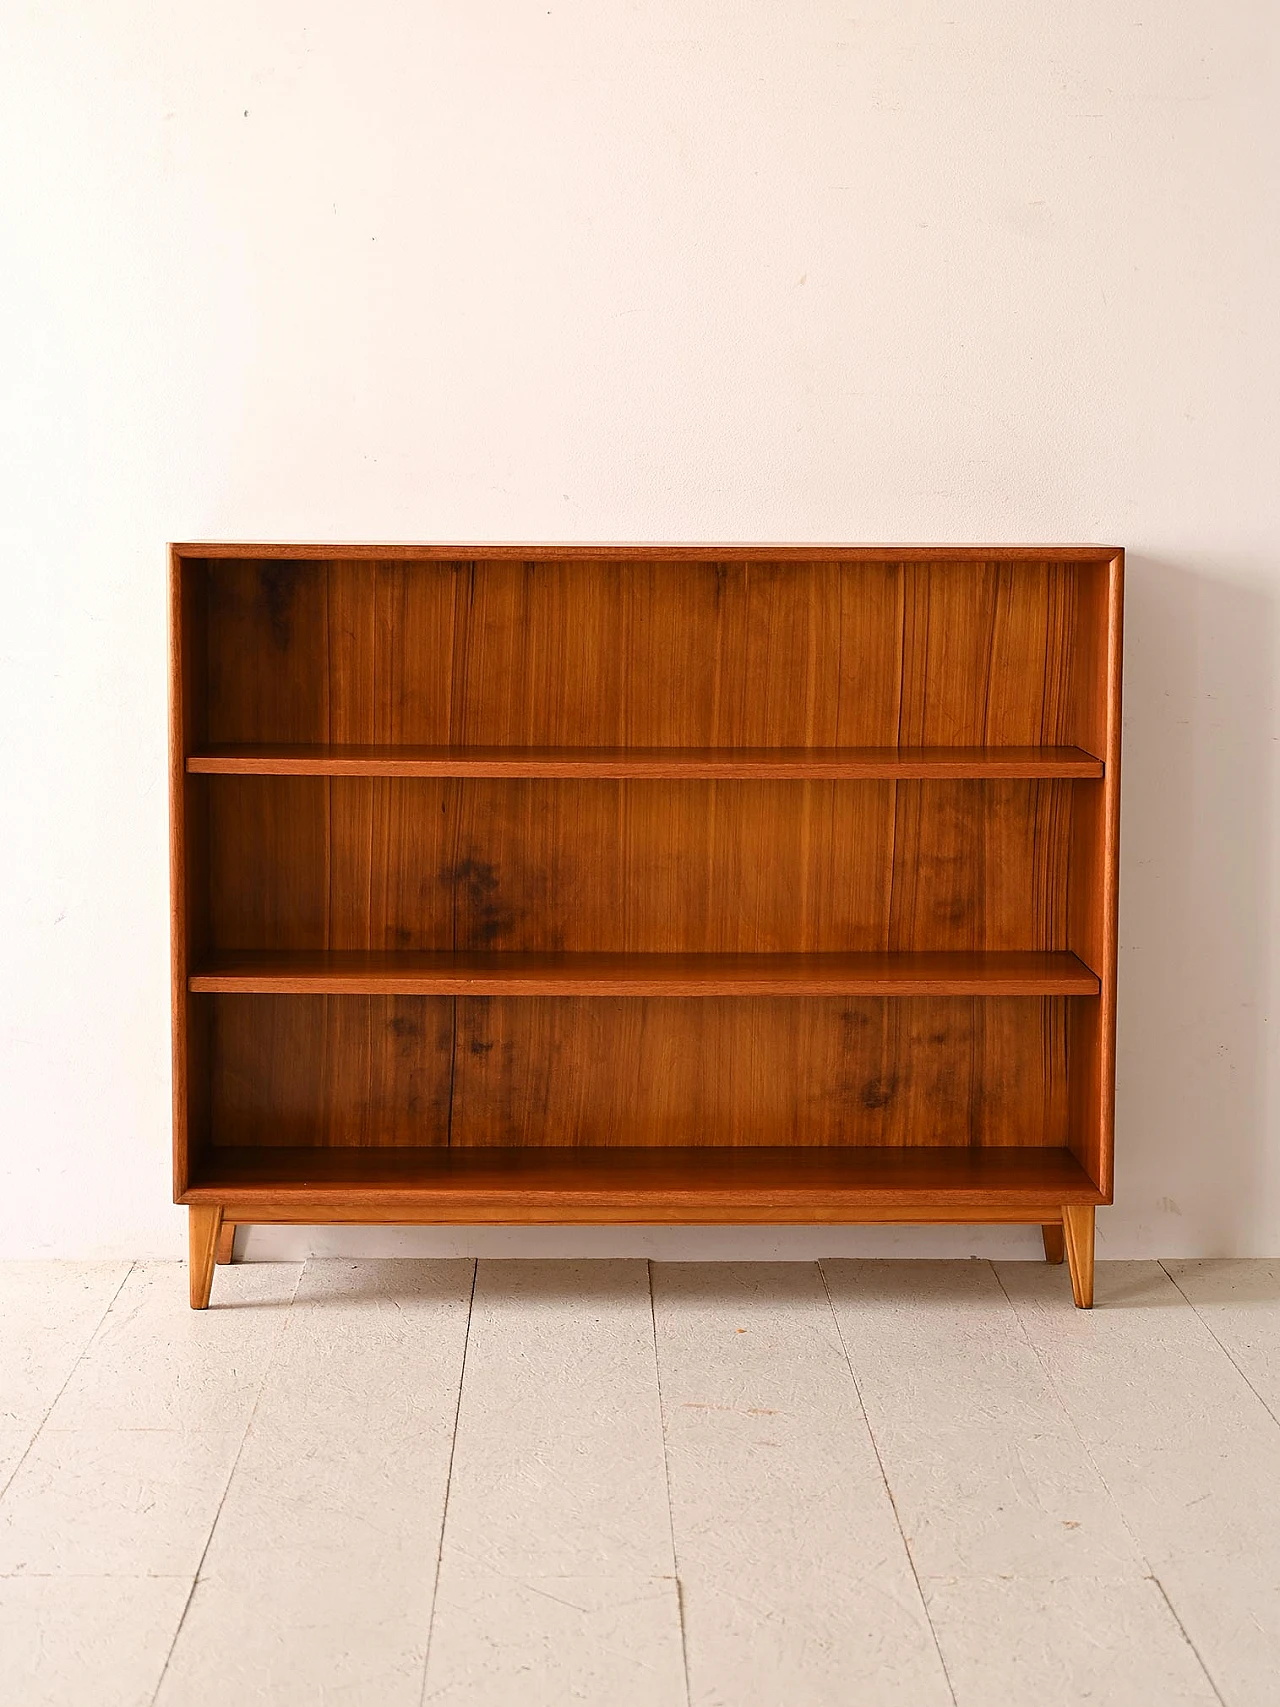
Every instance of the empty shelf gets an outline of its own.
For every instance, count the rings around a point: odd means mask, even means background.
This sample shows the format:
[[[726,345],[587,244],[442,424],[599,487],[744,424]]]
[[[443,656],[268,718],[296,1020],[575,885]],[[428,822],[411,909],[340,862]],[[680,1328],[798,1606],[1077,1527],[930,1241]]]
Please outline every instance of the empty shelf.
[[[223,745],[187,757],[188,773],[219,775],[360,776],[505,778],[859,779],[1101,778],[1104,762],[1078,747],[944,747],[686,748],[339,745]]]
[[[215,956],[189,979],[191,992],[361,995],[548,996],[855,996],[1029,996],[1098,995],[1099,979],[1079,958],[1067,952],[730,954],[399,952],[233,952]]]
[[[183,1203],[221,1202],[232,1220],[252,1209],[252,1220],[356,1219],[514,1222],[899,1220],[1033,1220],[1066,1204],[1097,1204],[1105,1198],[1066,1148],[929,1147],[925,1148],[783,1147],[758,1148],[392,1147],[213,1148],[204,1151]]]

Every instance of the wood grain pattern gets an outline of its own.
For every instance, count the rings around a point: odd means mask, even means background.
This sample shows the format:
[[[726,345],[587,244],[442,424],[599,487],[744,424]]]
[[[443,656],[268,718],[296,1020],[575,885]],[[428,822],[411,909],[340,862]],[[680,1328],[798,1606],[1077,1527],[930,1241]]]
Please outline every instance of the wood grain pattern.
[[[1066,1144],[1067,1132],[1066,1000],[919,998],[807,999],[732,997],[699,999],[459,999],[451,1140],[455,1146],[570,1145],[595,1146],[1025,1146]]]
[[[194,783],[208,790],[211,950],[500,950],[516,952],[742,953],[1056,951],[1067,948],[1067,878],[1074,783],[1060,781],[783,782],[381,779],[220,777]]]
[[[467,743],[674,746],[883,746],[895,741],[902,572],[894,565],[789,565],[734,561],[633,563],[624,576],[608,563],[568,562],[479,562],[458,591],[451,740]]]
[[[1098,979],[1071,953],[815,954],[543,954],[460,952],[267,951],[212,956],[189,980],[193,992],[359,995],[422,994],[476,996],[511,995],[595,996],[914,995],[994,996],[1097,995]]]
[[[327,1210],[329,1219],[371,1220],[375,1209],[441,1222],[672,1221],[855,1221],[876,1216],[907,1221],[942,1210],[956,1220],[1045,1220],[1049,1203],[1094,1205],[1101,1196],[1068,1149],[769,1149],[757,1148],[631,1149],[517,1148],[513,1149],[253,1148],[212,1150],[185,1199],[192,1204],[224,1203],[237,1220],[305,1219]]]
[[[1074,573],[1061,563],[1011,564],[975,562],[964,575],[940,563],[908,565],[903,568],[902,684],[898,740],[905,744],[1024,744],[1056,738],[1066,710],[1064,682],[1074,638]]]
[[[211,1092],[216,1141],[224,1145],[320,1146],[707,1145],[1064,1145],[1068,1138],[1067,999],[882,997],[833,999],[757,998],[476,998],[223,995],[208,997],[215,1048]]]
[[[1075,1304],[1080,1308],[1092,1308],[1094,1300],[1095,1211],[1093,1205],[1076,1202],[1063,1204],[1062,1216],[1066,1253]]]
[[[1078,570],[1066,561],[953,563],[734,557],[615,561],[539,555],[525,559],[386,561],[229,560],[208,568],[208,741],[216,746],[254,744],[685,748],[964,746],[1067,745]]]
[[[1006,782],[896,785],[894,826],[888,842],[890,898],[886,945],[898,949],[964,950],[1059,949],[1067,940],[1066,885],[1072,802],[1072,786],[1061,782]]]
[[[1065,1258],[1065,1247],[1064,1230],[1061,1222],[1049,1222],[1042,1225],[1042,1235],[1046,1261],[1052,1265],[1061,1265]]]
[[[220,1231],[216,1248],[215,1263],[219,1266],[227,1266],[233,1262],[234,1254],[235,1222],[224,1220]]]
[[[211,748],[187,758],[187,772],[201,775],[534,778],[785,779],[1098,778],[1104,774],[1103,761],[1075,746],[824,748],[769,747],[761,748],[433,746],[333,744],[281,746],[242,744]]]
[[[189,1295],[191,1309],[205,1309],[209,1304],[216,1254],[223,1218],[222,1206],[216,1201],[212,1203],[192,1202],[188,1212],[189,1234]]]
[[[397,1146],[445,1145],[449,1140],[453,1062],[454,1002],[445,998],[383,996],[348,999],[319,996],[206,996],[213,1047],[210,1095],[214,1136],[218,1144]]]

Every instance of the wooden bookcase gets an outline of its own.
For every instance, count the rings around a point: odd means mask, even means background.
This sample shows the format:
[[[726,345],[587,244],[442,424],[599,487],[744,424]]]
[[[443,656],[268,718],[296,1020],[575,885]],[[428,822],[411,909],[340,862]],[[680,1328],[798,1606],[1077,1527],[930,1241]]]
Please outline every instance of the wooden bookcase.
[[[1112,548],[197,545],[171,548],[174,1200],[190,1208],[192,1305],[203,1305],[236,1223],[1023,1222],[1042,1225],[1048,1259],[1068,1257],[1076,1303],[1091,1303],[1094,1207],[1111,1201],[1123,554]]]

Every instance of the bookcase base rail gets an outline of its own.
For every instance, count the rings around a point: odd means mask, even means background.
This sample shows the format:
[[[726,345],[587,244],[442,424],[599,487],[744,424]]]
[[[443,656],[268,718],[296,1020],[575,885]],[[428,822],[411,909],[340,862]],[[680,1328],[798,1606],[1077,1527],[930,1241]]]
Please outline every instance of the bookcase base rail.
[[[215,1262],[230,1262],[235,1228],[240,1225],[484,1225],[579,1224],[689,1225],[710,1223],[863,1225],[878,1224],[1040,1224],[1048,1263],[1068,1263],[1076,1306],[1089,1309],[1093,1302],[1095,1208],[1094,1204],[993,1206],[960,1210],[953,1204],[922,1202],[912,1205],[741,1207],[730,1216],[694,1206],[655,1211],[606,1209],[599,1206],[549,1205],[539,1211],[526,1208],[516,1217],[509,1206],[484,1215],[472,1210],[450,1213],[447,1206],[417,1207],[407,1204],[355,1206],[330,1198],[309,1203],[269,1203],[192,1204],[189,1208],[191,1306],[199,1310],[209,1305]]]

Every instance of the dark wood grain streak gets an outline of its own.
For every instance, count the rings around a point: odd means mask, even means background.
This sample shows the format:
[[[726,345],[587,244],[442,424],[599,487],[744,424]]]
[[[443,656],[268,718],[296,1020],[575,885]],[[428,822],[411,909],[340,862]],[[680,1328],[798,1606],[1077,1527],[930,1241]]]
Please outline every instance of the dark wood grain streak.
[[[846,996],[840,998],[734,997],[460,999],[452,1140],[455,1145],[712,1146],[1034,1146],[1068,1141],[1067,999]]]
[[[1072,745],[1064,732],[1072,710],[1065,693],[1074,627],[1076,565],[1056,561],[943,563],[759,560],[562,560],[396,561],[221,560],[206,566],[210,589],[208,740],[215,748],[361,746],[484,748],[722,749],[952,747],[1038,748]]]
[[[219,953],[247,950],[500,950],[516,952],[737,953],[1062,951],[1068,947],[1066,874],[1074,783],[1065,780],[911,781],[713,781],[222,777],[191,780],[208,791],[212,950]]]
[[[1033,1146],[1068,1142],[1067,1009],[1088,997],[930,996],[758,997],[745,995],[685,997],[440,997],[238,993],[207,996],[216,1044],[212,1094],[215,1131],[220,1144],[533,1146],[950,1145]]]
[[[447,998],[377,996],[357,999],[268,995],[203,997],[215,1046],[210,1086],[213,1126],[218,1144],[252,1145],[436,1146],[449,1142],[453,1069],[455,1003]]]

